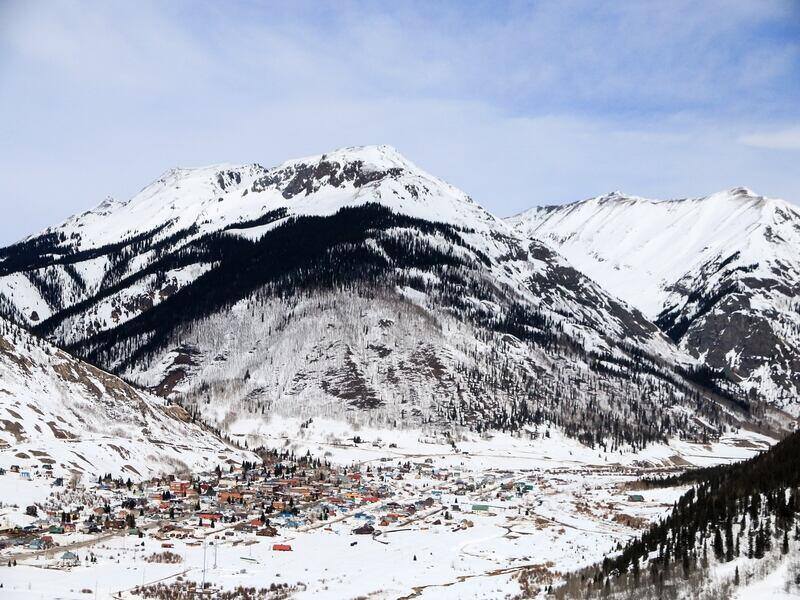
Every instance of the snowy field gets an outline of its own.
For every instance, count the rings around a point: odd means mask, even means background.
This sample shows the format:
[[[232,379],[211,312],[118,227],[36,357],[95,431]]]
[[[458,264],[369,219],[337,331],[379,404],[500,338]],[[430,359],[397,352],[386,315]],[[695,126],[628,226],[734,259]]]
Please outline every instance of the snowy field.
[[[391,497],[358,511],[294,530],[280,528],[277,537],[258,537],[229,528],[199,529],[185,539],[165,540],[116,534],[94,537],[78,534],[59,536],[59,546],[48,552],[20,553],[17,567],[5,567],[10,550],[0,551],[0,597],[5,599],[64,598],[143,598],[135,593],[136,586],[183,581],[210,582],[214,589],[230,589],[240,585],[266,589],[272,584],[289,584],[292,597],[338,600],[344,598],[503,598],[520,593],[519,573],[536,573],[536,588],[556,579],[558,574],[590,564],[641,530],[647,523],[667,513],[684,488],[632,491],[625,485],[642,475],[676,471],[685,464],[704,465],[745,458],[769,444],[766,438],[742,432],[707,447],[679,442],[650,448],[642,453],[599,453],[554,433],[535,440],[496,434],[493,438],[466,437],[452,445],[413,431],[357,431],[363,442],[353,445],[354,431],[342,423],[316,422],[302,429],[294,421],[274,421],[261,434],[272,439],[272,445],[310,453],[343,464],[360,463],[362,467],[412,462],[424,467],[423,473],[396,482]],[[41,482],[28,482],[0,476],[0,500],[21,505],[45,498],[50,490]],[[430,507],[382,527],[378,523],[388,501],[409,502],[429,498],[436,500]],[[174,564],[147,563],[146,558],[165,551],[164,544],[181,558]],[[81,558],[80,567],[51,568],[68,548]],[[374,515],[379,535],[355,535],[352,530]],[[25,519],[8,506],[0,510],[0,519]],[[474,491],[455,486],[454,481],[481,481]],[[447,482],[428,474],[445,468],[452,475]],[[273,551],[273,544],[290,544],[291,551]],[[643,501],[631,498],[631,493],[642,495]],[[89,563],[90,552],[98,560]]]

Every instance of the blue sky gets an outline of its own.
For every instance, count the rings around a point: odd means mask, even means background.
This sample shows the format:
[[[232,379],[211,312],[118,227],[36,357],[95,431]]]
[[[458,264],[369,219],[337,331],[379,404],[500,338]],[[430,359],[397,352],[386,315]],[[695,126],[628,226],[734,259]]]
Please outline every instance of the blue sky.
[[[0,222],[0,243],[8,243],[94,205],[109,195],[125,200],[171,166],[196,166],[220,162],[275,164],[287,159],[350,145],[389,143],[425,169],[459,186],[496,214],[509,215],[536,204],[562,203],[616,190],[652,197],[694,196],[744,184],[763,194],[800,202],[800,2],[794,0],[671,2],[306,2],[48,2],[0,0],[0,195],[4,217]]]

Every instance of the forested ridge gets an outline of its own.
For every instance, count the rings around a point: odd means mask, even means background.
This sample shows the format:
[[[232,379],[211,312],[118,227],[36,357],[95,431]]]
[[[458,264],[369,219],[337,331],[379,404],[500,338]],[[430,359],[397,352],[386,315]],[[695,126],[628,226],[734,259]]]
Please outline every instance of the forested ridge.
[[[767,451],[743,462],[693,470],[677,476],[642,481],[646,487],[664,487],[688,484],[692,486],[678,501],[668,516],[650,527],[647,531],[596,566],[572,576],[557,594],[568,597],[626,596],[647,593],[643,597],[724,597],[745,580],[745,570],[754,571],[759,560],[777,560],[789,554],[800,556],[800,432],[795,432]],[[720,589],[691,589],[700,582],[708,580],[710,571],[727,563],[735,563],[730,576],[719,583]]]

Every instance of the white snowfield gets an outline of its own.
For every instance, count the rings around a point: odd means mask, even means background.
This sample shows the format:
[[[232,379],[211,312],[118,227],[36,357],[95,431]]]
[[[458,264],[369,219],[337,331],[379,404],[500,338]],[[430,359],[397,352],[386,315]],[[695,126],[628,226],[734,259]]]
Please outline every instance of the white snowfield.
[[[520,233],[546,241],[558,250],[571,264],[597,281],[616,296],[625,300],[653,319],[670,304],[671,286],[690,277],[701,267],[713,260],[722,260],[739,252],[738,263],[758,266],[755,275],[775,276],[768,268],[777,261],[784,261],[790,268],[786,274],[797,281],[800,243],[800,209],[784,200],[762,197],[745,188],[735,188],[705,197],[670,200],[655,200],[627,195],[619,191],[567,205],[536,207],[506,220]]]
[[[13,464],[30,473],[49,469],[67,479],[74,476],[92,478],[108,473],[116,477],[138,481],[162,473],[170,473],[209,468],[251,455],[226,445],[214,435],[191,423],[185,411],[151,394],[135,389],[118,378],[76,359],[0,318],[0,467],[9,470]],[[13,497],[2,494],[0,501],[7,502]]]
[[[160,237],[198,225],[197,236],[260,217],[265,212],[282,208],[288,209],[288,215],[331,215],[344,206],[356,206],[370,202],[379,202],[399,213],[432,221],[440,221],[480,230],[503,226],[502,220],[488,213],[460,190],[423,171],[389,145],[344,148],[325,154],[294,159],[268,169],[257,164],[245,165],[220,164],[197,168],[172,168],[126,202],[104,201],[97,208],[75,216],[43,233],[63,233],[67,238],[67,244],[81,250],[96,248],[145,233],[166,225]],[[330,186],[324,177],[318,182],[320,186],[291,198],[285,198],[276,183],[293,175],[298,167],[318,166],[322,163],[359,164],[364,174],[383,173],[396,168],[403,171],[402,183],[385,177],[358,188],[345,179],[340,186]],[[266,177],[277,182],[257,186],[257,191],[253,190],[254,183]],[[418,191],[416,199],[404,186],[416,186]]]

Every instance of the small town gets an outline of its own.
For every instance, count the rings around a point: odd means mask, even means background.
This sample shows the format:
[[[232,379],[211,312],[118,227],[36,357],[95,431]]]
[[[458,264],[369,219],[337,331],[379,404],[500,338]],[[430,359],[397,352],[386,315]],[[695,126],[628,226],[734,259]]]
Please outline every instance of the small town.
[[[49,464],[18,466],[0,470],[0,477],[21,486],[39,484],[51,488],[45,501],[16,506],[6,503],[0,510],[0,560],[6,569],[25,564],[47,569],[70,570],[108,560],[102,550],[112,539],[126,546],[152,549],[149,555],[139,557],[147,563],[182,563],[181,549],[203,549],[203,566],[211,567],[210,547],[225,545],[248,552],[249,546],[265,544],[274,553],[295,552],[292,542],[297,536],[317,530],[352,536],[351,547],[363,539],[386,544],[391,532],[437,528],[459,531],[473,527],[476,517],[498,513],[527,516],[533,491],[542,487],[508,469],[480,475],[434,464],[433,458],[407,460],[384,457],[340,467],[306,454],[298,456],[289,451],[260,450],[261,462],[225,463],[210,472],[158,478],[138,483],[105,475],[92,479],[55,475]],[[134,594],[148,594],[144,585],[128,590]],[[267,593],[288,594],[287,588],[278,586]],[[13,512],[20,516],[14,521],[2,517]],[[243,564],[256,560],[243,555],[239,557]]]
[[[457,570],[483,568],[489,583],[499,575],[521,577],[530,589],[546,589],[563,564],[582,556],[589,562],[591,548],[599,543],[612,547],[668,508],[660,496],[627,488],[639,470],[621,465],[592,467],[568,465],[568,461],[499,460],[496,467],[486,464],[487,457],[441,444],[419,443],[410,448],[390,448],[355,437],[341,444],[338,462],[316,457],[308,449],[257,450],[260,461],[228,461],[207,472],[156,478],[135,483],[105,474],[64,477],[45,465],[29,461],[0,471],[0,482],[8,498],[32,498],[26,490],[39,489],[38,501],[0,505],[0,574],[10,568],[16,582],[32,578],[28,588],[35,591],[39,573],[68,574],[74,597],[99,593],[115,598],[173,598],[218,597],[245,598],[337,597],[333,590],[360,575],[367,587],[372,562],[434,579],[446,564]],[[104,565],[115,567],[118,578],[96,580]],[[533,550],[548,557],[545,561],[531,561]],[[337,560],[355,561],[357,568],[345,567]],[[408,588],[399,574],[396,589]],[[320,563],[313,577],[308,566]]]

